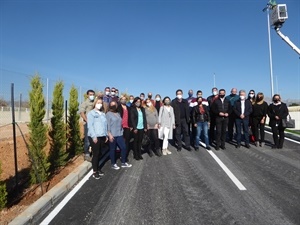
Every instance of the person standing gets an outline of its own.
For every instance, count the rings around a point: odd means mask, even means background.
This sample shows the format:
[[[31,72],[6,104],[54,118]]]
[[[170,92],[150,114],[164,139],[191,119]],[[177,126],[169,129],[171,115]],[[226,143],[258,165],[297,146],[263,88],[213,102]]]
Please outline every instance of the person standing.
[[[149,98],[145,100],[145,110],[147,125],[147,132],[149,136],[150,140],[150,144],[148,147],[148,152],[150,157],[154,156],[153,155],[153,149],[157,156],[161,156],[161,152],[159,148],[158,129],[158,113],[156,109],[153,105],[150,98],[149,100]]]
[[[93,155],[92,160],[93,177],[96,179],[101,179],[99,178],[105,174],[99,168],[99,161],[102,154],[102,151],[105,147],[107,140],[108,142],[107,131],[107,123],[106,116],[104,112],[103,101],[103,99],[97,97],[94,102],[93,105],[94,108],[87,115],[88,120],[87,121],[88,133],[88,137],[92,152]]]
[[[146,117],[145,110],[142,106],[142,102],[141,98],[137,97],[133,101],[130,112],[131,124],[133,128],[133,132],[134,142],[133,141],[134,158],[137,160],[141,160],[143,159],[141,151],[143,137],[145,132],[147,132],[147,122]]]
[[[275,94],[272,99],[273,103],[271,103],[268,107],[268,115],[270,119],[270,120],[269,124],[272,129],[272,132],[274,144],[272,147],[274,149],[282,149],[283,147],[284,139],[285,135],[284,132],[285,128],[282,123],[282,119],[287,119],[287,117],[289,113],[287,106],[285,103],[281,102],[281,98],[279,94]]]
[[[158,113],[159,113],[160,108],[163,104],[162,105],[162,100],[160,94],[156,94],[155,97],[154,107],[155,107]]]
[[[250,142],[255,142],[254,133],[253,119],[252,115],[250,115],[249,120],[249,126],[251,129]],[[248,99],[251,103],[252,105],[255,104],[255,92],[254,90],[250,90],[248,94]]]
[[[233,140],[234,136],[234,128],[236,116],[236,114],[232,111],[230,115],[229,114],[228,123],[228,141],[231,142]],[[227,101],[228,99],[230,103],[232,108],[233,108],[236,101],[239,100],[239,95],[237,95],[237,90],[236,88],[232,88],[231,90],[231,94],[227,96],[226,97]]]
[[[109,110],[106,114],[107,123],[107,127],[109,142],[110,153],[111,167],[112,169],[119,170],[120,168],[116,163],[116,156],[115,158],[116,147],[118,146],[121,151],[121,167],[131,167],[132,165],[126,162],[126,145],[123,136],[122,119],[120,115],[117,110],[117,102],[112,100],[109,104]]]
[[[117,104],[119,99],[118,96],[116,95],[117,91],[116,92],[117,89],[113,87],[111,89],[111,94],[110,92],[111,95],[110,102],[113,101],[117,102]]]
[[[110,88],[108,87],[106,87],[104,91],[104,94],[103,99],[104,103],[108,105],[111,99],[110,92]]]
[[[201,134],[203,130],[204,141],[206,145],[206,149],[209,150],[210,150],[209,144],[208,131],[209,113],[208,106],[202,104],[202,97],[198,97],[197,100],[197,105],[193,107],[192,114],[192,123],[193,125],[196,129],[196,133],[194,137],[195,139],[194,144],[195,142],[195,150],[198,151],[199,149],[199,142],[201,138]]]
[[[264,128],[265,130],[265,124],[268,111],[268,106],[267,102],[264,101],[264,94],[260,92],[256,95],[255,104],[252,105],[252,123],[254,132],[255,142],[255,146],[258,146],[258,144],[262,147],[264,146],[265,142],[265,133]],[[260,140],[259,137],[259,133],[260,135]]]
[[[94,103],[95,93],[93,90],[89,90],[86,92],[87,98],[83,103],[82,102],[79,108],[79,112],[84,122],[84,160],[91,162],[92,159],[90,155],[89,149],[90,145],[88,137],[88,132],[87,121],[88,123],[87,115],[94,107]]]
[[[129,107],[131,107],[133,100],[134,102],[134,97],[135,96],[131,95],[129,97],[129,101],[125,104]]]
[[[211,109],[213,104],[216,99],[218,99],[218,90],[215,86],[213,89],[212,87],[212,95],[210,95],[207,99],[208,104],[210,109],[210,119],[209,136],[209,144],[212,145],[212,144],[215,139],[215,134],[216,120],[216,116],[212,111]]]
[[[183,133],[184,143],[185,141],[185,146],[188,151],[191,151],[190,142],[190,138],[188,128],[189,130],[188,126],[190,119],[190,114],[188,102],[187,100],[182,98],[183,95],[183,91],[179,88],[176,92],[176,98],[172,100],[171,106],[173,107],[175,116],[175,126],[176,124],[175,133],[175,137],[177,144],[177,151],[181,151],[182,149],[182,143],[181,136]]]
[[[219,150],[220,146],[224,151],[226,149],[225,145],[226,135],[226,131],[228,123],[228,118],[232,110],[229,100],[226,99],[225,96],[226,93],[224,89],[220,89],[219,91],[218,98],[213,102],[212,107],[211,109],[215,117],[216,127],[216,145],[215,150]]]
[[[237,143],[236,148],[240,148],[241,144],[241,140],[242,130],[243,129],[244,136],[245,140],[245,146],[246,148],[250,148],[249,141],[249,117],[252,112],[252,106],[251,102],[247,99],[246,98],[246,93],[244,90],[240,90],[239,93],[239,98],[240,99],[235,102],[233,110],[236,116],[235,123],[236,123],[237,137]]]
[[[188,101],[190,117],[190,122],[188,124],[188,130],[190,138],[190,145],[193,146],[194,146],[194,137],[196,133],[196,130],[192,123],[192,112],[193,108],[195,105],[197,99],[194,97],[193,96],[193,91],[191,88],[188,92],[188,98],[185,99]]]
[[[168,96],[163,99],[163,104],[164,104],[160,109],[158,118],[159,138],[159,139],[163,140],[162,147],[162,154],[164,155],[171,154],[171,151],[168,149],[169,139],[173,139],[173,131],[175,128],[175,117],[173,108],[171,105],[171,101],[169,97]]]

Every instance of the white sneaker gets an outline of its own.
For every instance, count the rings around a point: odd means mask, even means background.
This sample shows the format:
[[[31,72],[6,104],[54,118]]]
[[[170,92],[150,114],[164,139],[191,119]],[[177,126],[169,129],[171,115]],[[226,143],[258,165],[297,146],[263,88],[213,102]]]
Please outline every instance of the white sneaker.
[[[172,154],[172,152],[168,149],[166,149],[166,153],[168,154]]]
[[[166,149],[162,149],[162,153],[163,155],[167,155]]]
[[[132,164],[130,164],[126,162],[124,163],[122,163],[121,166],[123,168],[127,168],[132,167]]]
[[[112,169],[119,170],[120,168],[117,164],[113,164],[111,167]]]

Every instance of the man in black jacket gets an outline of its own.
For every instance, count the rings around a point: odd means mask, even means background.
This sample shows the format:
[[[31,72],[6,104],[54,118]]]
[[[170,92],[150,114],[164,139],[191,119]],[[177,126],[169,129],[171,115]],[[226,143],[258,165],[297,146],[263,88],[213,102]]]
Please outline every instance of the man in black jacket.
[[[176,125],[175,132],[175,139],[177,143],[177,151],[181,151],[182,147],[181,133],[182,134],[183,134],[186,150],[191,151],[190,143],[189,130],[188,124],[190,121],[190,116],[189,105],[187,100],[182,98],[183,94],[182,90],[178,89],[176,92],[176,98],[172,100],[172,104],[171,104],[174,110],[175,118],[175,127]]]
[[[231,105],[228,99],[225,99],[225,95],[226,93],[224,89],[220,89],[219,92],[218,98],[215,100],[211,106],[211,109],[214,114],[216,118],[216,145],[215,149],[218,150],[221,146],[221,149],[225,150],[226,131],[228,123],[228,117],[231,113],[232,109]]]
[[[249,125],[249,116],[252,112],[252,105],[250,101],[251,100],[246,99],[246,93],[244,90],[240,90],[239,93],[239,97],[240,99],[235,102],[234,107],[233,109],[236,116],[235,122],[236,126],[237,134],[237,144],[236,148],[240,148],[241,144],[241,130],[243,129],[244,136],[245,140],[245,144],[246,148],[250,148],[249,141],[249,131],[248,133]]]

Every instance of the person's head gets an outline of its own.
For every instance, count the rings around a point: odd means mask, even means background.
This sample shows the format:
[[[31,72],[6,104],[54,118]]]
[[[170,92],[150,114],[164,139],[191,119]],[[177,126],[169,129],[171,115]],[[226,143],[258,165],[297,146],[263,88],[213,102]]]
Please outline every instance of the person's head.
[[[274,103],[277,103],[281,101],[281,98],[279,94],[274,94],[272,100]]]
[[[134,107],[139,107],[137,108],[141,107],[142,103],[142,101],[140,97],[135,97],[132,104]]]
[[[111,94],[110,92],[111,96],[115,96],[116,94],[116,88],[112,87],[111,90]]]
[[[202,103],[202,95],[201,97],[197,97],[197,101],[198,105],[201,105]]]
[[[255,91],[254,90],[250,90],[248,94],[248,98],[253,99],[255,96]]]
[[[193,96],[193,90],[191,88],[188,92],[188,96],[191,97]]]
[[[93,108],[100,111],[104,111],[103,102],[103,98],[98,96],[97,96],[94,101],[93,106]]]
[[[220,89],[219,92],[219,96],[218,94],[219,98],[224,98],[226,93],[225,89]]]
[[[197,98],[200,97],[202,97],[202,92],[203,91],[199,90],[197,92]]]
[[[239,96],[241,100],[245,100],[246,96],[246,94],[245,90],[240,90],[239,92]]]
[[[218,95],[218,88],[214,87],[212,89],[212,93],[214,96]]]
[[[164,97],[163,101],[162,101],[164,105],[165,105],[169,106],[171,103],[171,99],[167,96],[165,97]]]
[[[160,94],[156,94],[155,97],[156,102],[157,101],[161,101],[161,97]]]
[[[144,93],[140,93],[140,98],[139,96],[140,100],[144,100],[145,98],[145,94]]]
[[[88,98],[89,98],[90,101],[94,101],[95,96],[95,92],[92,90],[88,90],[86,93]]]
[[[179,90],[176,90],[176,96],[178,100],[181,100],[183,95],[183,91],[181,89],[177,89]]]
[[[119,96],[119,90],[117,89],[115,89],[115,96]]]
[[[119,100],[122,105],[126,105],[126,97],[125,96],[121,96]]]
[[[104,89],[105,95],[109,96],[110,94],[110,89],[111,88],[107,87]]]
[[[102,98],[103,98],[104,94],[102,91],[100,91],[97,93],[97,97]]]
[[[236,88],[232,88],[231,90],[231,94],[234,95],[238,94],[237,93],[237,89]]]
[[[259,102],[264,100],[264,94],[262,92],[258,92],[256,96],[256,101]]]
[[[131,95],[129,97],[129,102],[132,103],[133,103],[134,99],[134,97],[135,96]]]
[[[113,102],[112,100],[109,104],[109,111],[116,112],[117,110],[117,102],[113,100]]]
[[[152,99],[152,93],[150,91],[148,94],[148,99]]]
[[[146,107],[152,108],[153,107],[154,107],[151,101],[152,100],[148,98],[148,99],[145,100],[145,103]]]

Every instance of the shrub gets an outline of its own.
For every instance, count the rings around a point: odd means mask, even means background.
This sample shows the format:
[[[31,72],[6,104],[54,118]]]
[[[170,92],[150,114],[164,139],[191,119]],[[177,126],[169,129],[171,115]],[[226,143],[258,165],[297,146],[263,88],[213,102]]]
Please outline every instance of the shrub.
[[[6,184],[2,181],[0,181],[0,209],[1,211],[4,207],[5,208],[7,201],[7,195]],[[1,163],[0,161],[0,177],[2,173]]]

